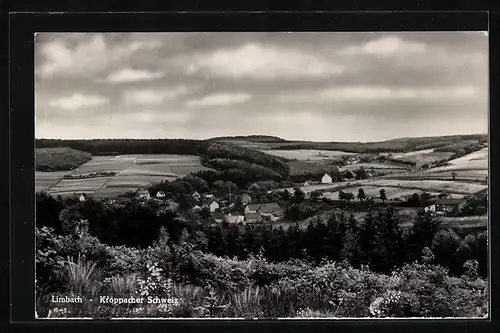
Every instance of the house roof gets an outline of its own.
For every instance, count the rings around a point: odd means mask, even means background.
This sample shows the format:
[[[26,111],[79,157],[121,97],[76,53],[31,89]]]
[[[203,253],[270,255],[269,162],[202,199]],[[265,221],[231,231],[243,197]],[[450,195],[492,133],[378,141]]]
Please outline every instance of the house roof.
[[[245,219],[250,220],[256,220],[261,219],[261,218],[260,214],[256,213],[246,213],[245,215]]]
[[[462,199],[454,199],[448,198],[450,199],[437,199],[435,203],[439,205],[459,205],[463,203],[465,201]]]
[[[230,223],[234,223],[243,222],[245,217],[246,216],[240,215],[228,215],[227,217],[227,221]]]
[[[261,204],[250,204],[246,206],[249,209],[247,210],[253,211],[257,211],[261,206]]]
[[[218,206],[220,205],[215,201],[213,201],[209,204],[211,205],[216,204]]]
[[[331,176],[327,173],[325,173],[323,177],[328,176],[326,177],[330,177]]]
[[[200,196],[200,194],[196,191],[191,195],[194,196]]]
[[[266,204],[261,204],[259,209],[258,210],[259,212],[268,213],[273,213],[273,212],[281,210],[281,207],[276,203],[264,203]]]

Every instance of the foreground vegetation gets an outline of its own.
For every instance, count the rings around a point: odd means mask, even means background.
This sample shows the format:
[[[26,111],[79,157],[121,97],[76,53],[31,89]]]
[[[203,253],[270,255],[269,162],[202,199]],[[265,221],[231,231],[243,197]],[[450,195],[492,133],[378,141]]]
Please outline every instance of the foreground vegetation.
[[[344,212],[332,213],[326,221],[314,219],[307,228],[302,230],[293,226],[285,230],[271,227],[267,224],[245,225],[222,223],[214,224],[209,212],[194,215],[186,211],[169,209],[156,202],[141,203],[132,199],[121,204],[108,204],[90,199],[82,203],[72,197],[65,200],[39,195],[37,205],[37,290],[38,316],[51,316],[121,317],[357,317],[480,317],[487,314],[487,237],[485,233],[458,235],[452,230],[442,228],[430,215],[422,214],[416,217],[410,230],[403,230],[398,227],[398,218],[390,207],[375,210],[361,221]],[[164,304],[100,304],[96,301],[70,305],[58,305],[46,301],[50,295],[78,295],[96,300],[103,295],[130,297],[155,296],[171,300]]]

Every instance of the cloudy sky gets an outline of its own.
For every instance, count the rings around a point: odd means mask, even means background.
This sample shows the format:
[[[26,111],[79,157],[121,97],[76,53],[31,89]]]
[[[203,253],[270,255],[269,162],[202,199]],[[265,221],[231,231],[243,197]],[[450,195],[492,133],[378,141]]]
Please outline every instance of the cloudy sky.
[[[475,133],[487,133],[488,119],[488,36],[483,32],[369,33],[280,33],[213,32],[209,33],[77,33],[44,33],[35,35],[36,113],[36,138],[208,138],[218,136],[263,134],[298,140],[333,141],[375,141],[401,137]]]

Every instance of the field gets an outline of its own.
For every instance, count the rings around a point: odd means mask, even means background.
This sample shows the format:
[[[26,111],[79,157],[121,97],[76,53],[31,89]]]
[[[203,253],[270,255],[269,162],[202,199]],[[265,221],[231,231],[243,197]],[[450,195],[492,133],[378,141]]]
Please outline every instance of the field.
[[[454,154],[451,152],[444,152],[434,151],[434,149],[428,149],[424,150],[420,150],[406,153],[394,154],[391,155],[392,158],[403,162],[409,162],[422,165],[425,164],[429,164],[445,160],[451,157]]]
[[[354,154],[342,151],[319,150],[311,149],[298,149],[296,150],[262,150],[264,153],[288,159],[305,160],[317,160],[334,159],[344,155],[352,155]]]
[[[64,171],[44,172],[40,171],[36,171],[35,174],[35,191],[37,192],[46,190],[52,186],[58,183],[63,177],[68,172]]]
[[[449,166],[438,167],[427,171],[428,172],[452,171],[459,170],[488,170],[488,147],[482,149],[454,160],[449,161]]]
[[[369,183],[369,185],[379,187],[393,187],[405,189],[417,189],[430,192],[443,192],[468,195],[476,193],[483,190],[487,189],[487,186],[483,184],[459,182],[457,181],[425,180],[403,180],[377,179]]]
[[[97,197],[104,197],[116,195],[129,191],[133,191],[151,184],[166,180],[172,180],[207,168],[202,166],[199,156],[192,156],[159,154],[157,155],[133,155],[111,156],[95,156],[89,161],[71,172],[37,172],[35,177],[36,191],[43,190],[55,195],[71,195],[75,193],[84,193],[91,194]],[[97,172],[117,172],[115,177],[101,177],[81,179],[61,179],[67,173],[74,175],[86,175]]]
[[[358,163],[344,166],[338,169],[341,171],[348,170],[354,171],[362,167],[368,171],[371,170],[398,171],[397,170],[403,171],[408,169],[404,167],[387,162],[368,162],[366,163]]]
[[[422,194],[424,190],[409,189],[393,187],[384,188],[386,192],[387,199],[391,200],[398,199],[402,200],[411,196],[412,194],[417,193]],[[371,197],[375,198],[379,198],[380,194],[381,187],[371,186],[361,186],[359,187],[350,188],[341,190],[346,193],[353,193],[356,199],[359,189],[363,188],[365,195]],[[339,191],[335,192],[328,192],[323,194],[323,197],[334,200],[338,200],[339,196]],[[451,197],[454,198],[462,198],[465,196],[462,194],[452,194]],[[431,195],[436,196],[440,194],[437,192],[427,192]]]

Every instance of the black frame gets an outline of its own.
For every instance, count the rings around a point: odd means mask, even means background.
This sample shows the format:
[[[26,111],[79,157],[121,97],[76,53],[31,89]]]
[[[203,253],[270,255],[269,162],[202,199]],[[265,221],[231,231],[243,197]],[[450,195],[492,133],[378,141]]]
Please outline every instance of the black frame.
[[[164,326],[170,329],[199,328],[242,330],[279,329],[344,329],[352,326],[365,331],[368,325],[376,324],[385,330],[429,330],[436,331],[442,329],[457,331],[495,330],[494,325],[500,330],[494,319],[494,309],[500,306],[500,301],[495,301],[491,295],[490,318],[486,320],[337,320],[320,321],[302,320],[270,321],[211,320],[123,321],[112,323],[66,320],[60,321],[46,320],[33,322],[35,306],[34,297],[34,281],[34,207],[34,47],[33,38],[35,32],[133,32],[174,31],[385,31],[433,31],[490,30],[490,92],[494,84],[494,78],[500,76],[498,51],[495,54],[495,40],[500,46],[500,14],[490,15],[486,12],[321,12],[298,13],[294,12],[252,12],[224,13],[220,12],[116,13],[28,13],[14,12],[9,14],[10,109],[10,182],[11,290],[10,301],[12,305],[10,319],[15,325],[54,328],[84,330],[86,325],[104,325],[108,328],[121,329],[126,327],[157,329]],[[500,264],[495,265],[500,247],[491,241],[500,233],[500,227],[489,224],[490,254],[490,291],[492,281],[500,279]],[[490,138],[493,142],[496,134],[492,131],[496,115],[490,111]],[[497,163],[494,151],[490,149],[490,169],[495,171]],[[490,187],[490,203],[496,177],[489,175]],[[495,110],[495,94],[491,91],[490,109]],[[496,220],[497,212],[491,209],[489,221]],[[495,76],[495,63],[498,72]]]

